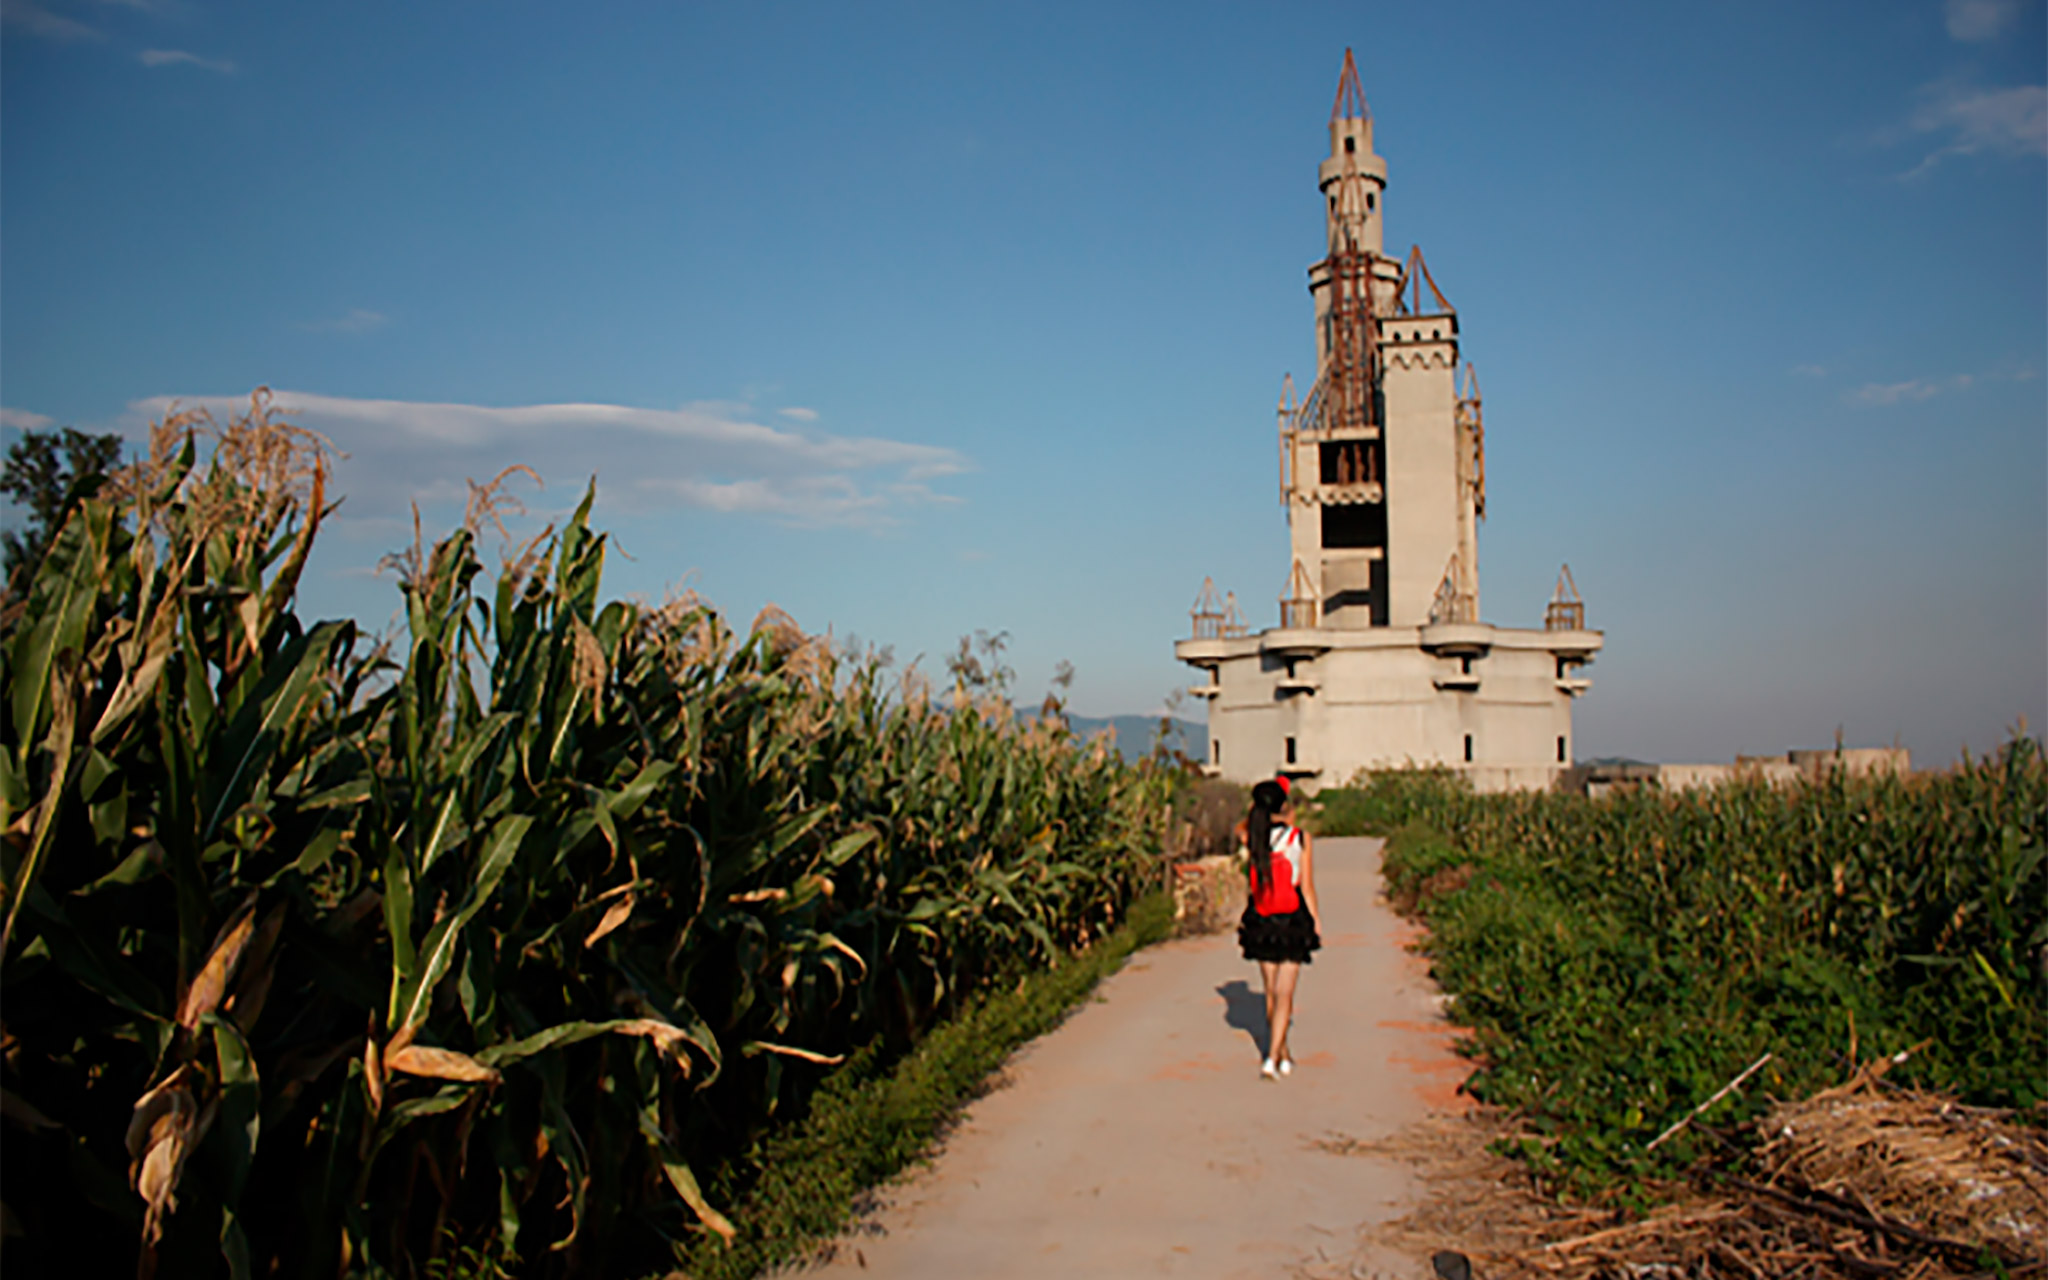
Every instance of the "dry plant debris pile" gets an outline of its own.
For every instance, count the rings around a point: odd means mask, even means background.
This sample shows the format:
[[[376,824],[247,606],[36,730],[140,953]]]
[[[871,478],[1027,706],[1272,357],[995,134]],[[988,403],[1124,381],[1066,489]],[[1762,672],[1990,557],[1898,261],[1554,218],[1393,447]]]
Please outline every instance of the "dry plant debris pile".
[[[396,558],[407,624],[396,646],[367,643],[350,622],[302,622],[292,596],[330,502],[323,442],[283,421],[263,394],[227,428],[189,413],[160,424],[147,457],[68,519],[1,636],[0,826],[5,832],[4,1202],[9,1262],[85,1273],[234,1274],[646,1274],[730,1225],[699,1187],[852,1052],[896,1052],[978,989],[1048,963],[1104,934],[1155,874],[1168,784],[1048,720],[1016,720],[997,663],[958,665],[950,691],[833,647],[771,610],[744,636],[694,597],[655,607],[599,600],[606,537],[588,528],[589,494],[564,526],[510,552],[490,583],[478,547],[501,509],[496,488],[478,489],[465,527]]]

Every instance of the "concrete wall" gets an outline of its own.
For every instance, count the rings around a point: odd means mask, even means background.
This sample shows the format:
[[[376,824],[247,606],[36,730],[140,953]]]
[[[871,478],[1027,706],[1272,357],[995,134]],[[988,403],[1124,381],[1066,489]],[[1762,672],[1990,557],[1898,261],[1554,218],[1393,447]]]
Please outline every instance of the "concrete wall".
[[[1308,789],[1345,783],[1362,770],[1441,765],[1469,774],[1477,790],[1549,787],[1561,771],[1571,751],[1571,693],[1557,680],[1549,633],[1474,626],[1471,633],[1492,638],[1489,647],[1466,658],[1424,648],[1419,628],[1377,628],[1370,631],[1269,632],[1228,642],[1182,642],[1181,657],[1216,671],[1209,713],[1212,760],[1221,776],[1247,784],[1283,771],[1297,775]],[[1287,738],[1295,741],[1295,760],[1287,761]]]
[[[1686,791],[1742,781],[1782,786],[1820,780],[1837,768],[1853,776],[1902,775],[1910,771],[1910,755],[1904,748],[1850,748],[1818,750],[1798,750],[1776,755],[1738,755],[1733,763],[1684,763],[1613,766],[1587,766],[1574,769],[1564,783],[1571,789],[1596,797],[1619,787],[1651,782],[1668,791]]]
[[[1454,376],[1457,342],[1449,338],[1388,348],[1383,381],[1385,408],[1385,497],[1388,515],[1389,626],[1414,627],[1427,623],[1437,590],[1456,546],[1458,512]]]

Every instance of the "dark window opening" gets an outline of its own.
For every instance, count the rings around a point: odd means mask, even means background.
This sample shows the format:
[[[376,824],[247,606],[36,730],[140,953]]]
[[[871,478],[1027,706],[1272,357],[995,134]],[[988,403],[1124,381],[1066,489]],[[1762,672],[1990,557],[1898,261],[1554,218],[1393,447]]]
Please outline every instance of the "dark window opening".
[[[1321,443],[1319,447],[1320,483],[1327,485],[1346,485],[1376,483],[1379,479],[1379,463],[1378,442],[1353,440]]]
[[[1461,665],[1461,675],[1470,676],[1472,672],[1472,658],[1468,655],[1461,655],[1460,659]]]
[[[1220,740],[1212,740],[1210,745],[1211,747],[1212,763],[1220,765],[1221,759],[1221,744]]]
[[[1441,339],[1442,334],[1440,328],[1431,330],[1433,339]]]
[[[1324,610],[1326,617],[1345,609],[1357,608],[1372,611],[1375,599],[1369,590],[1345,589],[1332,592],[1324,601]]]
[[[1371,563],[1369,580],[1372,606],[1371,625],[1381,627],[1389,625],[1389,586],[1386,560],[1384,556]]]
[[[1297,756],[1296,739],[1290,736],[1285,739],[1285,762],[1290,765],[1297,764]]]
[[[1387,535],[1385,506],[1379,502],[1330,506],[1322,508],[1322,547],[1330,549],[1351,549],[1384,547]]]
[[[1474,758],[1474,743],[1472,734],[1465,734],[1463,741],[1464,762],[1472,762]]]
[[[1375,197],[1373,192],[1368,191],[1366,195],[1366,205],[1369,212],[1373,210],[1375,206]]]
[[[1355,153],[1355,138],[1348,136],[1344,139],[1345,149],[1346,154]]]
[[[1565,736],[1561,735],[1557,737],[1557,762],[1562,763],[1568,763],[1567,741]]]

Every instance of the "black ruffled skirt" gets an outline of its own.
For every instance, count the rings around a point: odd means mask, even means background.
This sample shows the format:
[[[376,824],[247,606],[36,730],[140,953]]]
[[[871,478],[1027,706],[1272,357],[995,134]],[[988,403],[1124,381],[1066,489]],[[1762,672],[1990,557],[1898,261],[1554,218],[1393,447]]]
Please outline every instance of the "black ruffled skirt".
[[[1248,960],[1307,964],[1312,962],[1311,953],[1321,946],[1313,915],[1305,904],[1291,913],[1280,915],[1262,915],[1248,905],[1240,921],[1238,936],[1243,955]]]

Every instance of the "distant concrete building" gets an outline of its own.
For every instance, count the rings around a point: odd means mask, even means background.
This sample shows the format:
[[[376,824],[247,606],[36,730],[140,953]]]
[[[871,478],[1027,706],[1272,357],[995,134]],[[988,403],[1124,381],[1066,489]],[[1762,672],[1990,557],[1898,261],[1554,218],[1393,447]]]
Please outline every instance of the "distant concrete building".
[[[1580,671],[1602,646],[1602,635],[1584,627],[1583,607],[1566,569],[1542,630],[1502,628],[1480,621],[1477,531],[1486,500],[1481,402],[1469,362],[1460,367],[1458,315],[1434,284],[1418,248],[1403,262],[1382,253],[1386,162],[1374,152],[1373,125],[1348,49],[1318,179],[1326,210],[1327,255],[1308,270],[1317,337],[1318,378],[1298,403],[1289,382],[1279,408],[1280,495],[1288,516],[1292,557],[1277,626],[1251,635],[1238,617],[1234,596],[1221,599],[1207,582],[1193,612],[1193,637],[1176,643],[1176,655],[1208,676],[1192,692],[1209,700],[1209,772],[1242,782],[1285,773],[1309,787],[1341,783],[1365,768],[1439,764],[1465,773],[1481,791],[1547,787],[1572,760],[1571,702],[1590,687]]]
[[[1560,779],[1558,788],[1596,797],[1649,783],[1667,791],[1697,790],[1740,782],[1757,782],[1784,787],[1804,782],[1820,783],[1836,771],[1851,777],[1905,776],[1911,772],[1910,752],[1902,746],[1886,748],[1844,748],[1797,750],[1775,755],[1738,755],[1733,763],[1691,763],[1597,762],[1576,766]]]

